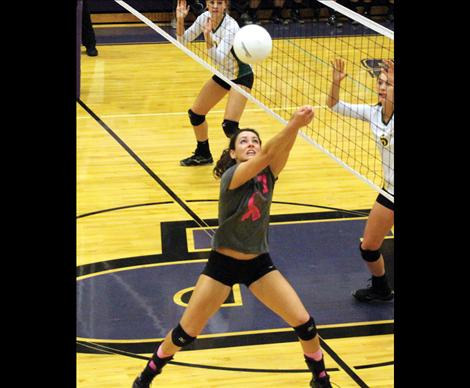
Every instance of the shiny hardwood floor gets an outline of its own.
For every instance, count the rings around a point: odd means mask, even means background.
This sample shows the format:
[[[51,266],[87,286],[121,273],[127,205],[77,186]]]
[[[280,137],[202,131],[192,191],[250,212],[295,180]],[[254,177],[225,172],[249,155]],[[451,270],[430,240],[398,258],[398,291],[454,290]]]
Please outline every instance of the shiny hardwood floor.
[[[216,370],[197,367],[173,365],[167,366],[164,373],[158,377],[154,384],[158,386],[176,388],[228,387],[232,388],[245,387],[286,387],[298,388],[307,387],[311,377],[309,372],[292,373],[260,372],[253,369],[305,370],[298,342],[246,346],[181,352],[177,355],[178,362],[193,363],[205,365],[246,369],[245,371]],[[142,361],[122,356],[110,355],[92,355],[78,354],[77,386],[81,388],[90,387],[111,388],[130,387],[137,372],[145,365]],[[393,335],[380,335],[378,336],[328,340],[327,342],[350,366],[371,363],[378,364],[387,362],[393,354]],[[393,387],[393,365],[380,365],[373,368],[355,370],[357,374],[371,387]],[[329,371],[335,387],[358,387],[357,383],[327,354],[325,360],[327,367],[334,370]]]
[[[219,182],[212,177],[211,167],[184,168],[179,166],[179,160],[191,154],[195,146],[194,137],[186,114],[202,84],[212,75],[170,44],[99,45],[99,57],[92,58],[82,55],[81,100],[100,118],[101,124],[77,103],[77,266],[89,265],[120,258],[161,253],[160,222],[189,219],[188,213],[145,171],[144,165],[155,174],[201,219],[217,218],[217,200]],[[310,211],[321,212],[330,207],[349,210],[370,208],[378,193],[303,139],[299,137],[292,151],[290,159],[277,184],[274,200],[305,205],[273,204],[271,214],[290,214]],[[309,379],[308,373],[261,373],[218,370],[172,365],[159,377],[157,386],[174,387],[307,387]],[[299,345],[295,343],[270,344],[187,351],[178,354],[177,361],[244,368],[305,369]],[[331,339],[325,341],[351,367],[366,364],[379,364],[372,368],[354,370],[370,387],[393,387],[393,365],[379,365],[393,360],[393,334]],[[130,387],[136,374],[144,365],[144,361],[118,354],[94,354],[78,353],[77,358],[77,386],[81,388],[109,388]],[[249,101],[240,125],[257,128],[265,141],[281,129],[281,124]],[[219,155],[227,141],[220,128],[225,99],[208,116],[210,143],[214,156]],[[337,362],[327,355],[327,367],[337,369],[330,373],[337,387],[359,386]],[[103,127],[103,122],[140,158],[140,165]],[[326,107],[318,106],[315,111],[325,114]],[[91,218],[85,216],[94,212],[99,212]],[[310,205],[319,205],[313,211]]]

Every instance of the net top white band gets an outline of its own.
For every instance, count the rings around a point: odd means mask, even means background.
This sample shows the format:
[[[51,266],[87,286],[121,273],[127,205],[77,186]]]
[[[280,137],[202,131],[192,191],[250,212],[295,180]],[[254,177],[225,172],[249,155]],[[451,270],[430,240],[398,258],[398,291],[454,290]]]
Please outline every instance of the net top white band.
[[[215,68],[195,54],[176,39],[169,34],[139,12],[122,0],[113,0],[116,2],[150,27],[176,46],[196,61],[229,84],[245,97],[259,106],[269,114],[270,114],[283,124],[287,124],[287,121],[277,114],[273,112],[269,108],[239,86],[230,80]]]
[[[230,85],[241,94],[264,110],[267,113],[273,117],[282,124],[286,125],[288,121],[283,118],[278,114],[229,79],[215,68],[194,53],[153,22],[122,0],[113,0],[117,3],[165,38],[180,49],[197,62]],[[307,141],[327,155],[332,159],[366,183],[375,190],[380,192],[391,201],[393,201],[393,197],[375,184],[370,180],[359,173],[309,136],[300,129],[299,135]],[[330,7],[337,9],[341,12],[354,14],[351,17],[357,20],[359,19],[356,13],[331,1],[319,1]],[[379,33],[377,26],[384,28],[364,17],[365,21],[360,20],[361,24],[367,22],[367,26]],[[391,39],[393,39],[393,32],[387,29],[388,33],[392,33]],[[376,26],[372,27],[373,23]],[[385,36],[390,36],[384,33]]]
[[[375,22],[368,18],[363,16],[340,4],[335,1],[331,0],[316,0],[319,2],[351,18],[352,19],[357,21],[380,34],[384,35],[394,41],[394,31],[391,30]]]

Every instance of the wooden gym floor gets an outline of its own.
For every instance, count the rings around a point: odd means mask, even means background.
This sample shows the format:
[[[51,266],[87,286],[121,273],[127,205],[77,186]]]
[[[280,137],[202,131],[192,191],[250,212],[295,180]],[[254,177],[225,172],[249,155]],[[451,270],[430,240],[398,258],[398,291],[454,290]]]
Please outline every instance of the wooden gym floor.
[[[175,326],[208,253],[208,242],[217,218],[218,181],[213,178],[211,167],[183,168],[177,163],[194,150],[194,138],[186,113],[202,85],[212,74],[170,44],[149,43],[118,45],[98,45],[99,56],[94,58],[81,54],[81,94],[77,109],[77,385],[81,388],[129,388],[156,345],[170,328]],[[364,306],[354,302],[350,294],[354,287],[364,287],[369,276],[356,250],[368,212],[377,195],[371,188],[300,137],[293,148],[289,162],[277,181],[272,209],[271,252],[274,261],[292,283],[318,324],[328,369],[335,387],[392,387],[394,383],[393,304]],[[235,286],[232,294],[191,349],[180,352],[153,385],[164,387],[307,387],[310,376],[304,364],[300,346],[286,325],[252,298],[244,287]],[[281,124],[249,101],[240,125],[257,128],[266,141],[281,128]],[[211,150],[216,158],[228,142],[220,129],[225,99],[208,116]],[[393,266],[393,238],[391,234],[384,244],[388,266]],[[317,115],[326,110],[325,106],[316,106]],[[200,219],[208,226],[201,228]]]

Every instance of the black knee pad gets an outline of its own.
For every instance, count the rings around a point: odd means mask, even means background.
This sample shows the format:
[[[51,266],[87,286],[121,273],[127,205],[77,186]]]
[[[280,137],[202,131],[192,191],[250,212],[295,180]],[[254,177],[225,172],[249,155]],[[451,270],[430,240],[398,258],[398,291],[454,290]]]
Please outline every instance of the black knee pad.
[[[366,250],[362,249],[362,247],[360,243],[359,247],[363,260],[367,261],[368,262],[374,262],[378,260],[380,258],[381,254],[380,250]]]
[[[294,329],[296,333],[299,338],[305,341],[313,339],[316,336],[317,332],[316,326],[313,317],[309,317],[311,318],[305,323],[299,326],[295,327],[294,328]]]
[[[188,111],[188,115],[191,123],[193,126],[197,126],[202,124],[205,120],[206,119],[205,115],[201,115],[194,113],[190,108]]]
[[[183,329],[179,323],[178,325],[172,332],[172,341],[175,345],[179,347],[183,347],[188,345],[193,342],[196,338],[197,337],[192,337],[187,334]]]
[[[239,123],[235,121],[224,119],[223,124],[222,122],[222,127],[226,136],[229,138],[231,138],[239,129]]]

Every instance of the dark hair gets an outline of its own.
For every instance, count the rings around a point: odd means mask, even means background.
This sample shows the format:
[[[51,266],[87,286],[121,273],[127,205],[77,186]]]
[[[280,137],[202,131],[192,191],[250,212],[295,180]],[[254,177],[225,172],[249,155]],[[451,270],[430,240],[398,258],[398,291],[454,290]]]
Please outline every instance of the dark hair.
[[[222,153],[213,170],[213,174],[215,178],[220,178],[227,169],[236,164],[236,160],[231,158],[230,154],[230,150],[235,150],[236,141],[240,133],[245,131],[249,131],[253,133],[257,136],[259,140],[261,146],[261,139],[257,131],[253,129],[249,128],[243,128],[245,129],[240,129],[231,136],[229,143],[228,148],[224,149]]]

